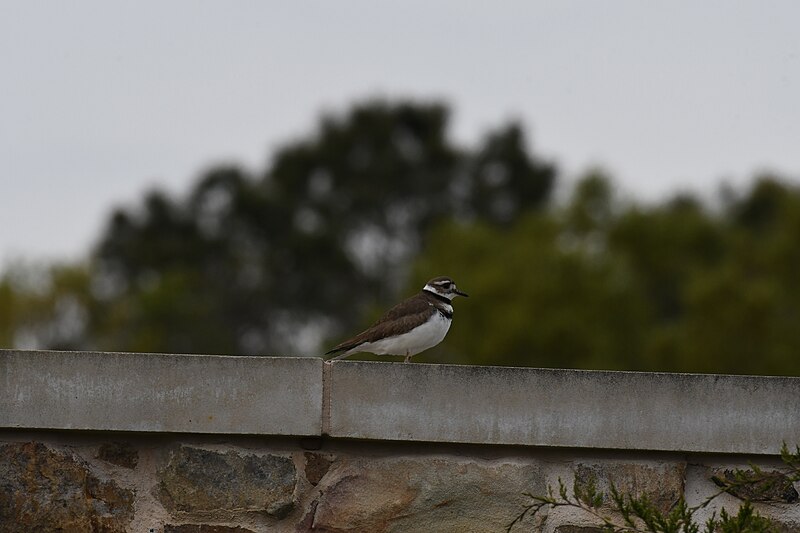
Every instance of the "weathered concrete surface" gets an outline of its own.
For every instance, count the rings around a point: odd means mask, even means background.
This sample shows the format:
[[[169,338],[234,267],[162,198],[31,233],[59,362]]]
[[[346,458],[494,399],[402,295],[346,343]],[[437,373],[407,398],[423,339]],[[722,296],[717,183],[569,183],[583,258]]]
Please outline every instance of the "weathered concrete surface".
[[[71,352],[0,351],[0,428],[152,432],[319,436],[324,432],[334,438],[403,441],[420,441],[560,447],[724,453],[777,454],[782,442],[800,443],[800,378],[611,372],[340,361],[325,365],[320,359]]]
[[[275,518],[283,518],[292,510],[294,489],[297,482],[297,472],[291,458],[272,454],[259,455],[231,449],[223,452],[188,446],[181,446],[170,453],[168,464],[158,474],[159,478],[158,497],[168,510],[184,512],[249,512],[264,513]]]
[[[117,353],[19,351],[0,350],[0,427],[60,429],[291,435],[319,435],[321,430],[322,362],[315,358],[242,357]]]
[[[37,442],[0,444],[0,532],[52,531],[82,531],[125,532],[134,514],[134,492],[120,487],[113,481],[102,481],[95,476],[87,465],[66,451],[58,450]]]
[[[343,438],[623,449],[762,454],[778,454],[782,442],[800,442],[800,378],[594,371],[337,361],[330,367],[330,436]]]

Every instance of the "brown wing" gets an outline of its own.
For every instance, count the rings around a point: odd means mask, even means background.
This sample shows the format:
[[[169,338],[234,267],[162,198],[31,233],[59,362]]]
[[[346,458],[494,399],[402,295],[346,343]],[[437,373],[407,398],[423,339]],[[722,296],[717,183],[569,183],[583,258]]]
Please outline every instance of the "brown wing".
[[[431,304],[424,299],[412,297],[392,307],[369,328],[355,336],[341,343],[325,354],[327,355],[348,350],[366,342],[372,342],[382,338],[391,336],[425,322],[429,317],[431,312],[435,310]]]

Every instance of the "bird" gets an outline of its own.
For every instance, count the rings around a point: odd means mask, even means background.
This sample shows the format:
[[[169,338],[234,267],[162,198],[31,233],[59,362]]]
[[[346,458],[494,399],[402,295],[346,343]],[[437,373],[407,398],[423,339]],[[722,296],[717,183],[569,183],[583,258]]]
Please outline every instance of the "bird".
[[[411,357],[440,343],[446,335],[452,322],[453,314],[452,300],[457,296],[469,297],[466,293],[459,290],[452,278],[441,276],[429,280],[421,291],[391,308],[369,328],[355,336],[339,344],[324,355],[341,354],[328,360],[332,361],[341,359],[358,352],[368,352],[379,355],[405,355],[404,363],[408,363]]]

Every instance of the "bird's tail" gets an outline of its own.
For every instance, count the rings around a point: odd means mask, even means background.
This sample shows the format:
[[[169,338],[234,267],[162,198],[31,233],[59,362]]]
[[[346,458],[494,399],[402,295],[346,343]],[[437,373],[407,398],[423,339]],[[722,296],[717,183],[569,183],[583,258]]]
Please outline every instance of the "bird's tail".
[[[336,354],[340,354],[327,360],[331,361],[345,358],[354,353],[353,349],[360,344],[354,339],[350,339],[343,342],[332,348],[332,349],[325,353],[325,356]]]
[[[345,352],[338,355],[334,357],[327,359],[327,361],[333,361],[341,359],[348,357],[348,356],[352,354],[346,351]],[[326,355],[332,354],[331,353],[331,352],[326,353]]]

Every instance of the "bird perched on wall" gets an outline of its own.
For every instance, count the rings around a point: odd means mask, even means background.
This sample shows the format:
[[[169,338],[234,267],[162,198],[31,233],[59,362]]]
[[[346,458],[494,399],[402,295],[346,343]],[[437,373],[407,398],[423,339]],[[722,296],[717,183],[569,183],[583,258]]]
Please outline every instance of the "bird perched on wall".
[[[438,344],[443,340],[451,325],[453,314],[452,300],[457,296],[468,297],[466,293],[460,291],[450,277],[437,277],[427,282],[420,292],[393,307],[368,329],[334,347],[326,355],[343,352],[330,360],[337,360],[359,352],[368,352],[380,355],[404,355],[406,364],[415,355]]]

